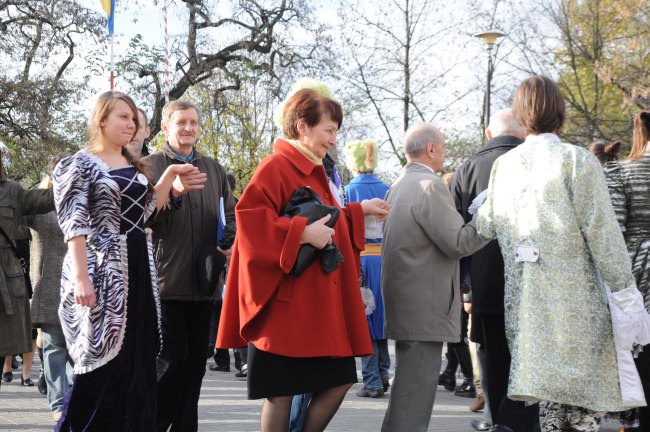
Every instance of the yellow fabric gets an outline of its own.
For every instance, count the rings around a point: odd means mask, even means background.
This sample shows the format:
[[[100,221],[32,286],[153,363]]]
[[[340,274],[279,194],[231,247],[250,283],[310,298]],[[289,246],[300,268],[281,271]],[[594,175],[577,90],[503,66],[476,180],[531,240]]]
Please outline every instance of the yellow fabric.
[[[381,256],[381,250],[382,244],[380,243],[366,243],[364,246],[364,250],[359,254],[362,256]]]
[[[316,165],[322,165],[322,159],[319,158],[301,142],[299,140],[291,139],[284,139],[289,143],[307,157],[310,161]]]
[[[107,14],[111,14],[111,0],[99,0],[102,6],[102,7]]]
[[[282,102],[278,106],[275,111],[274,118],[276,125],[283,129],[283,122],[284,108],[288,100],[297,92],[303,89],[310,89],[315,91],[325,98],[334,100],[329,89],[325,83],[308,78],[299,78],[293,85],[290,92]]]

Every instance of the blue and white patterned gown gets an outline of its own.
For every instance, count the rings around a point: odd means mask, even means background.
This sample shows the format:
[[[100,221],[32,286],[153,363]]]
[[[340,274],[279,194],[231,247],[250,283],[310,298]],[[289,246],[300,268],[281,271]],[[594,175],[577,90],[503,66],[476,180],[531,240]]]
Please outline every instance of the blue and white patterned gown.
[[[156,365],[155,360],[158,349],[160,305],[151,248],[144,231],[144,220],[153,213],[156,203],[148,189],[146,178],[131,165],[110,170],[102,161],[87,151],[83,150],[59,163],[52,176],[57,216],[66,241],[81,235],[86,237],[89,276],[96,292],[96,307],[88,308],[76,304],[74,298],[74,284],[69,255],[65,259],[62,275],[61,298],[59,313],[69,352],[74,362],[75,376],[73,387],[66,400],[63,414],[56,431],[98,430],[153,431],[155,424]]]

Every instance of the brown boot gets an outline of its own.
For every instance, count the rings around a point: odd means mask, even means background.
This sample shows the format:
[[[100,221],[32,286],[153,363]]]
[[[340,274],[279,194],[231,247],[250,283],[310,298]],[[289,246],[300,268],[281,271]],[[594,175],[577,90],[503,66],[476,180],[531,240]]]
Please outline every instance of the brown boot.
[[[476,412],[480,411],[484,408],[485,404],[485,402],[484,395],[481,393],[476,396],[476,398],[473,403],[469,406],[469,410],[472,412]]]

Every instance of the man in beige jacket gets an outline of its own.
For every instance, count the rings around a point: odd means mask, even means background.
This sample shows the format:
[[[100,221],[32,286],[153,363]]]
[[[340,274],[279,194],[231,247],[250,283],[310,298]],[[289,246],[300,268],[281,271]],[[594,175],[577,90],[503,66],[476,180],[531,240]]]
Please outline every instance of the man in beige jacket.
[[[441,367],[441,350],[444,342],[458,342],[460,337],[460,315],[461,309],[458,259],[473,253],[487,243],[481,239],[471,223],[466,225],[456,209],[450,192],[436,173],[441,170],[446,156],[444,135],[431,124],[419,124],[413,126],[406,132],[404,150],[408,162],[401,174],[388,191],[386,200],[392,205],[392,211],[383,227],[384,242],[382,253],[382,291],[385,307],[385,324],[386,338],[396,340],[396,372],[387,412],[382,425],[382,432],[425,432],[428,427],[436,393],[438,377]]]

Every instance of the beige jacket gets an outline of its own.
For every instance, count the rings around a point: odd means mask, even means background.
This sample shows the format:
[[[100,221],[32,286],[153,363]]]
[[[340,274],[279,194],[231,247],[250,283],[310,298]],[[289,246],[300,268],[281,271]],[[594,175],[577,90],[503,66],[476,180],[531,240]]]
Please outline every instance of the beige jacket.
[[[456,209],[449,190],[433,171],[422,164],[408,163],[399,177],[393,184],[387,194],[387,200],[393,207],[384,225],[382,255],[382,292],[385,308],[385,337],[396,340],[450,342],[458,342],[460,338],[460,315],[461,309],[458,259],[475,252],[486,244],[479,236],[471,223],[466,225]]]

